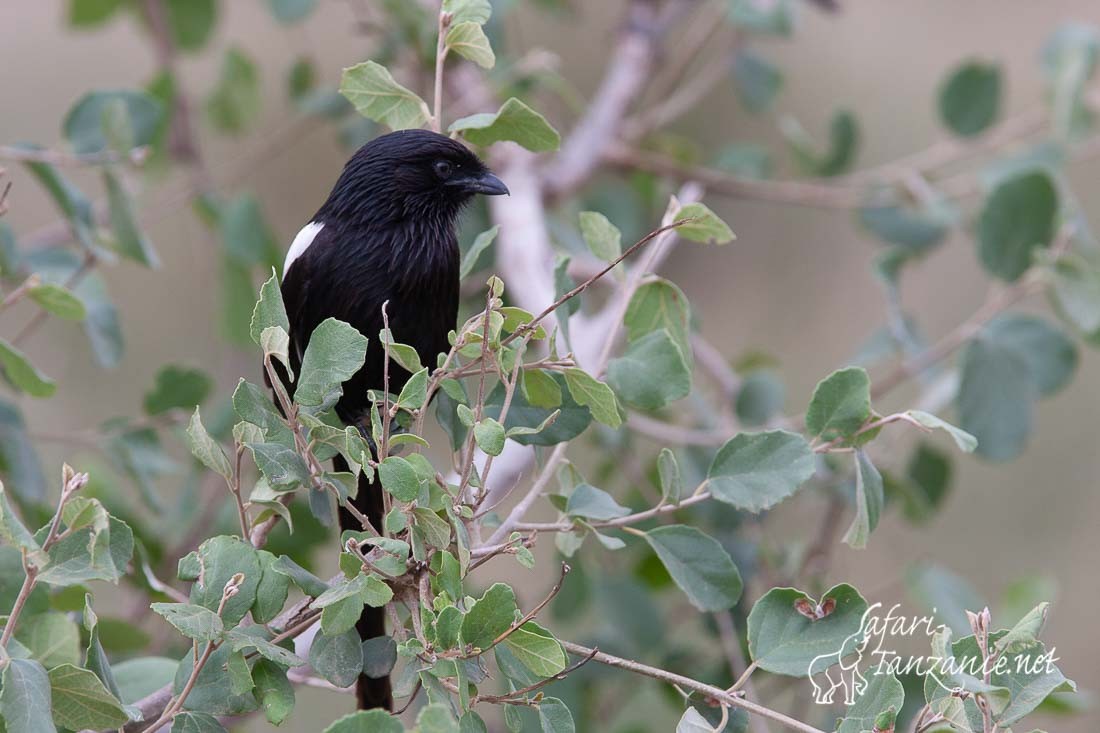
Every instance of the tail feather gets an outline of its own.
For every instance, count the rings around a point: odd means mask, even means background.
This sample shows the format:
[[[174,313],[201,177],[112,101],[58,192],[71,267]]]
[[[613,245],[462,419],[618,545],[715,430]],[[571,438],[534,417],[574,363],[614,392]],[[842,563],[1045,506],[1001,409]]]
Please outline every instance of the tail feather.
[[[389,677],[372,678],[360,673],[356,686],[356,692],[359,709],[382,708],[388,710],[393,710],[392,688]],[[382,526],[384,511],[381,486],[368,480],[360,474],[357,495],[353,503],[356,509],[364,514],[375,528]],[[386,616],[384,607],[377,608],[365,606],[356,626],[357,631],[362,641],[386,635]],[[362,529],[361,522],[352,514],[342,507],[339,510],[339,524],[341,531],[348,529],[357,531]],[[339,472],[350,470],[348,465],[340,455],[333,459],[334,469]]]

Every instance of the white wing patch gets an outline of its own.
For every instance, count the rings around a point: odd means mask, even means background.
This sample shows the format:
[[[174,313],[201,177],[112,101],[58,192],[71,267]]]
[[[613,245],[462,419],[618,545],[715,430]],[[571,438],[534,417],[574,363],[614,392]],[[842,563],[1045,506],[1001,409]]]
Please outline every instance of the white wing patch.
[[[293,262],[305,252],[322,229],[325,224],[317,222],[310,222],[301,229],[294,239],[287,253],[284,264],[283,273],[284,279],[286,274],[289,270]]]

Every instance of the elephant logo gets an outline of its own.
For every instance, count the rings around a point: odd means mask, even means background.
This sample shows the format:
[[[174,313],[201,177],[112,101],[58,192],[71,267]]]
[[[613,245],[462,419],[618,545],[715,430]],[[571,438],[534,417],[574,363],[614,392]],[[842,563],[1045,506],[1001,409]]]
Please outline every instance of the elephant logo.
[[[850,706],[854,704],[857,697],[865,692],[868,682],[859,668],[873,636],[867,627],[868,615],[881,604],[875,604],[864,613],[858,630],[848,636],[836,651],[819,655],[812,660],[808,669],[816,703],[824,705],[832,704],[837,690],[843,688],[845,705]],[[813,677],[815,670],[820,669],[823,663],[826,685],[819,684]]]

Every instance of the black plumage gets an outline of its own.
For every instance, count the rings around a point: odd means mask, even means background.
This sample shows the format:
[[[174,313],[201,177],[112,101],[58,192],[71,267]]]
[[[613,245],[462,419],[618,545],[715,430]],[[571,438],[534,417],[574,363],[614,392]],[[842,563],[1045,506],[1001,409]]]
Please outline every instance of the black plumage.
[[[346,424],[369,424],[368,390],[383,387],[383,348],[377,336],[383,327],[382,304],[388,301],[386,311],[394,340],[415,347],[424,366],[435,367],[439,353],[449,350],[448,332],[455,327],[459,300],[459,252],[455,230],[458,216],[475,194],[507,194],[507,189],[470,150],[450,138],[421,129],[389,133],[366,144],[349,160],[325,203],[292,245],[283,274],[282,292],[291,328],[291,364],[296,373],[310,333],[329,316],[347,322],[370,340],[364,367],[343,386],[343,394],[335,409]],[[374,680],[362,676],[357,686],[360,707],[392,707],[389,679]],[[381,487],[361,479],[355,504],[379,528],[382,520]],[[357,628],[363,639],[385,634],[384,610],[366,607]],[[411,374],[391,362],[389,372],[389,390],[398,392]],[[361,529],[360,524],[350,513],[340,510],[341,529]],[[348,470],[337,458],[335,470]]]

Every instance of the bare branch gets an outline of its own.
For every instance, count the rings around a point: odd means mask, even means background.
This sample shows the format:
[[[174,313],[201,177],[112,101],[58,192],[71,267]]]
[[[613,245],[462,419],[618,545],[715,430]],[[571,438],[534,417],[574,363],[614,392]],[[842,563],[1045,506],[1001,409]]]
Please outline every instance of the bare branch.
[[[591,657],[594,661],[662,681],[684,689],[695,691],[723,705],[744,709],[748,713],[761,716],[777,722],[792,730],[808,733],[825,733],[819,729],[801,722],[793,718],[721,689],[684,676],[634,661],[610,655],[600,651],[567,641],[561,641],[562,646],[571,654]]]

